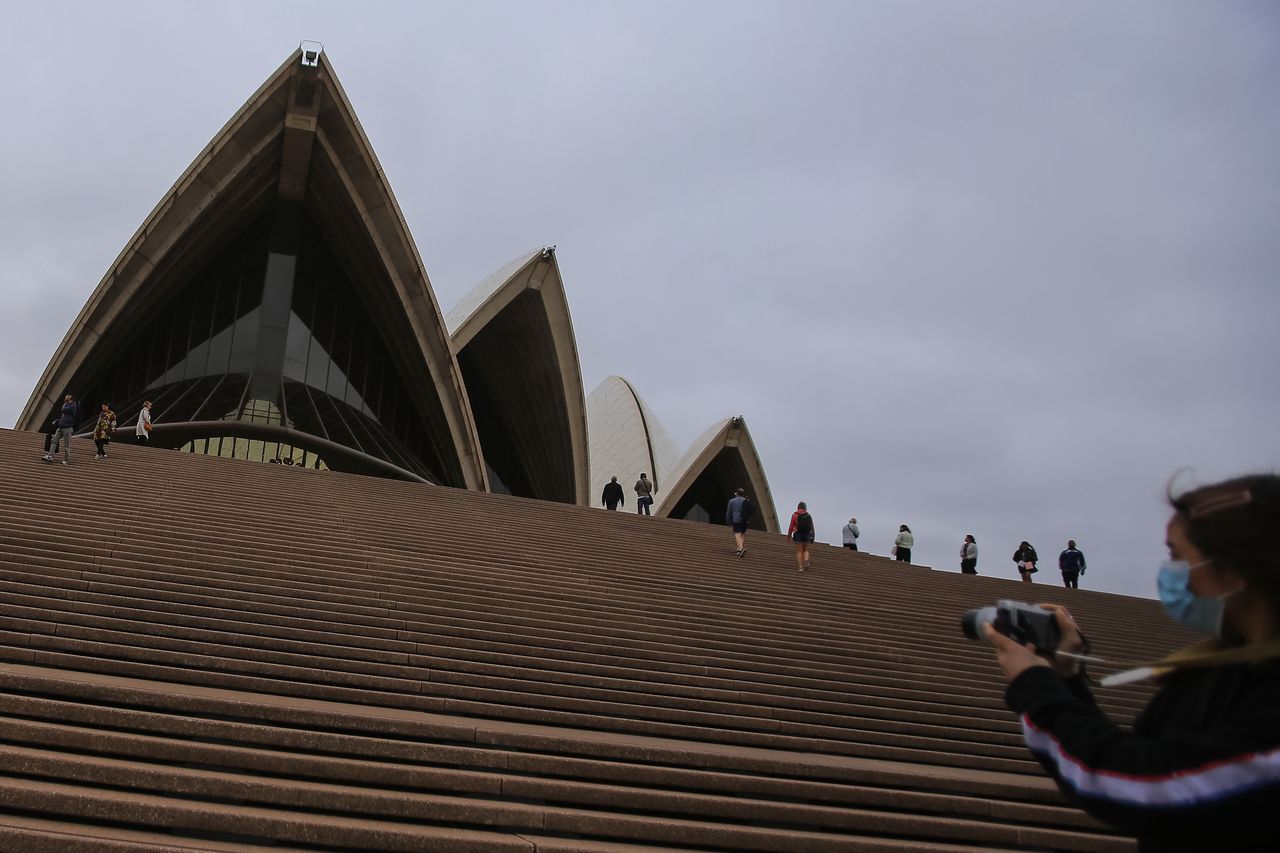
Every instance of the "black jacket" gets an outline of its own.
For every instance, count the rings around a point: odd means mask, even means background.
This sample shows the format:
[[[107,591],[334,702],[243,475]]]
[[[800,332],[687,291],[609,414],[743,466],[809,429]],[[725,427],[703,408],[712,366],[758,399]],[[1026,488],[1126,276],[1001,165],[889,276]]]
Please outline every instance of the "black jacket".
[[[1035,565],[1038,561],[1038,556],[1034,547],[1022,548],[1021,547],[1014,552],[1012,559],[1016,562],[1029,562]]]
[[[1046,667],[1029,668],[1011,682],[1006,693],[1007,706],[1021,715],[1027,744],[1067,797],[1098,819],[1138,837],[1141,851],[1275,851],[1280,805],[1280,658],[1264,662],[1185,670],[1171,675],[1128,731],[1111,722],[1097,706],[1082,677],[1065,680]]]
[[[1076,574],[1083,573],[1086,569],[1085,559],[1083,553],[1077,549],[1068,549],[1061,552],[1059,558],[1059,567],[1062,572],[1066,574]]]
[[[624,505],[624,493],[621,484],[614,482],[610,482],[604,486],[602,497],[602,503],[606,504],[611,503]]]

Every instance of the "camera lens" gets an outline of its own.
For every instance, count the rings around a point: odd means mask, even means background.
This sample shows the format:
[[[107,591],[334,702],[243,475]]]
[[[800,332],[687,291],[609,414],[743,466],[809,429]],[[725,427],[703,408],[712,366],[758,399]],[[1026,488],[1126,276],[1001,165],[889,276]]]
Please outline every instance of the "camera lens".
[[[971,640],[985,640],[982,630],[982,625],[995,621],[997,613],[997,608],[988,606],[969,610],[962,614],[961,625],[964,635]]]

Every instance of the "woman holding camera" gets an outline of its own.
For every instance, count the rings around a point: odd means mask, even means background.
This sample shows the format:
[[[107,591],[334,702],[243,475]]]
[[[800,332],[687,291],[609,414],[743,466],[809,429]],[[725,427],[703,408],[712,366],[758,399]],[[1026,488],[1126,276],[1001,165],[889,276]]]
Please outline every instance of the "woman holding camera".
[[[1095,817],[1138,837],[1142,851],[1259,851],[1276,849],[1275,811],[1280,802],[1280,551],[1273,540],[1280,525],[1280,476],[1260,475],[1230,480],[1169,497],[1174,511],[1166,529],[1170,559],[1159,568],[1157,584],[1166,612],[1177,621],[1214,638],[1157,664],[1161,688],[1128,731],[1112,723],[1094,702],[1078,662],[1062,658],[1051,661],[984,625],[1008,682],[1006,704],[1021,716],[1026,742],[1065,794]],[[1043,605],[1053,610],[1062,632],[1061,651],[1080,651],[1085,643],[1065,608]]]

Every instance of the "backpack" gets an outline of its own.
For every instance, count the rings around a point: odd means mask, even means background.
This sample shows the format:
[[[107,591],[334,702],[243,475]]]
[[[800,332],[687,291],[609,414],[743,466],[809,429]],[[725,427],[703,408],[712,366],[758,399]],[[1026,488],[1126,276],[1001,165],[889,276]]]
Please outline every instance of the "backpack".
[[[748,498],[744,498],[743,504],[740,509],[740,513],[743,521],[746,522],[750,521],[753,517],[755,512],[755,506]]]
[[[806,512],[797,516],[796,527],[796,532],[808,535],[814,531],[812,516]]]

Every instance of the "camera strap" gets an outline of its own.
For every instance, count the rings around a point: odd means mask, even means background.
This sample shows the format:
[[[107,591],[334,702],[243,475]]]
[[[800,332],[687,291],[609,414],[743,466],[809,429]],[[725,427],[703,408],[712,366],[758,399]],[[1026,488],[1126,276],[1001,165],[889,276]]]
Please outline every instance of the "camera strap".
[[[1099,685],[1106,687],[1132,683],[1163,676],[1174,671],[1240,663],[1255,663],[1280,657],[1280,637],[1267,641],[1222,649],[1218,640],[1208,640],[1178,651],[1158,661],[1137,666],[1099,679]]]

